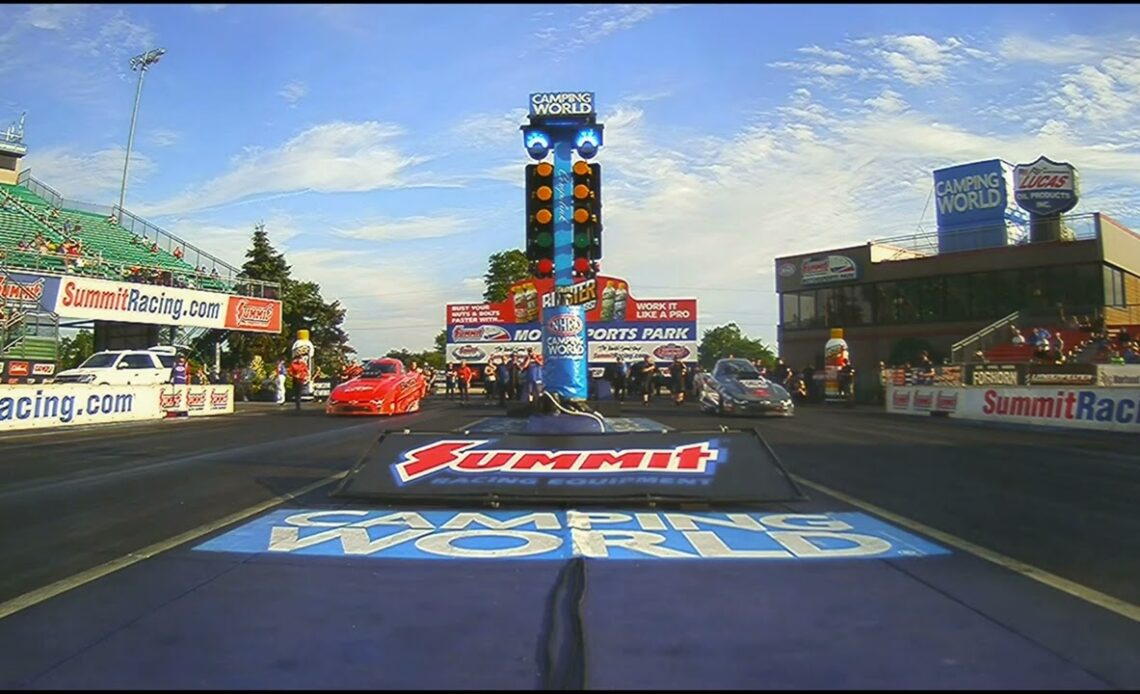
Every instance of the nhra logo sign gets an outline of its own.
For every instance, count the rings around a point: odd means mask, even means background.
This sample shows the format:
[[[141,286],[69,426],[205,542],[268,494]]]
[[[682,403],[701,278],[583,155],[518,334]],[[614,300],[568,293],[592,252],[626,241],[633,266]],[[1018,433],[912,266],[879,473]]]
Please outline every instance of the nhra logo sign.
[[[672,448],[613,450],[539,450],[473,449],[491,442],[487,440],[442,440],[408,451],[391,467],[397,484],[401,486],[447,471],[463,475],[479,476],[489,473],[510,473],[526,475],[614,475],[649,472],[691,475],[713,475],[719,451],[706,441]]]
[[[1076,170],[1071,164],[1055,162],[1043,156],[1031,164],[1018,165],[1014,170],[1015,183],[1014,196],[1018,205],[1032,214],[1039,216],[1049,216],[1062,214],[1073,209],[1079,201],[1079,191]]]
[[[857,278],[857,267],[854,261],[846,256],[832,255],[817,257],[804,259],[801,264],[802,284],[808,284],[853,280]]]
[[[577,315],[570,314],[557,315],[547,322],[546,328],[551,335],[559,337],[566,337],[577,336],[581,334],[584,328],[584,323]]]
[[[453,328],[452,337],[452,342],[503,342],[510,341],[510,335],[503,327],[492,325],[475,326],[471,327],[459,325]]]

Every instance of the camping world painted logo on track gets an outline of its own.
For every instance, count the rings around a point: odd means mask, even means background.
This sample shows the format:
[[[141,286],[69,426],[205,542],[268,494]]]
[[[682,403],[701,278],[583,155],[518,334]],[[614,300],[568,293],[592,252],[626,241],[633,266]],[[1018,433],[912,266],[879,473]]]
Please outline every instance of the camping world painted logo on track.
[[[619,475],[633,473],[660,473],[705,476],[713,475],[716,462],[720,459],[720,451],[709,442],[704,441],[671,448],[635,448],[618,450],[526,450],[479,448],[491,440],[441,440],[406,452],[392,467],[396,483],[402,486],[445,472],[466,476],[480,476],[489,473],[509,473],[517,475]]]

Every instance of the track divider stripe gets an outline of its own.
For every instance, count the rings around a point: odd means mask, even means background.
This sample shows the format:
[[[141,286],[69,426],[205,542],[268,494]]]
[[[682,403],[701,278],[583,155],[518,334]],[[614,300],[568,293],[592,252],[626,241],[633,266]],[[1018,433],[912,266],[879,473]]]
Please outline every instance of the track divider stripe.
[[[17,597],[0,604],[0,620],[16,613],[108,575],[225,527],[241,521],[343,478],[350,472],[345,470],[307,485],[297,490],[278,496],[144,548]]]
[[[1134,621],[1140,622],[1140,607],[991,550],[868,503],[822,485],[802,478],[797,475],[789,475],[798,483],[828,495],[857,508],[879,516],[891,522],[992,563],[1050,587]]]

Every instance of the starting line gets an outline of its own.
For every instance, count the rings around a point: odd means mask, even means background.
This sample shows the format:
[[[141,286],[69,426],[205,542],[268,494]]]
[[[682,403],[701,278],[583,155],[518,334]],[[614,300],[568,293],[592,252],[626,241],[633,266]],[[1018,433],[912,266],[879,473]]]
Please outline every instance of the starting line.
[[[660,560],[664,559],[806,561],[849,559],[895,559],[947,555],[950,551],[863,513],[851,512],[805,514],[789,513],[700,513],[624,511],[479,511],[324,509],[281,509],[194,547],[198,551],[252,554],[284,554],[307,557],[358,557],[376,559],[466,559],[565,560],[577,557],[620,560]]]

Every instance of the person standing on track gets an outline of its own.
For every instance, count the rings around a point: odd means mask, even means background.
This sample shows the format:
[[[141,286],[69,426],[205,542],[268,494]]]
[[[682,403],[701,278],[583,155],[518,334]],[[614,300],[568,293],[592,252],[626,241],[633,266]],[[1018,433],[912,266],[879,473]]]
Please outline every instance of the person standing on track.
[[[612,368],[611,382],[613,391],[613,397],[622,404],[625,400],[627,384],[629,377],[629,365],[624,360],[622,356],[618,355],[615,363]]]
[[[458,366],[445,370],[445,396],[448,401],[453,400],[455,396],[455,390]]]
[[[277,405],[282,406],[286,403],[286,380],[287,368],[284,360],[278,360],[276,365],[275,382],[275,401]]]
[[[309,370],[308,365],[304,357],[299,356],[292,361],[288,370],[288,375],[292,377],[293,381],[293,392],[296,411],[300,412],[302,408],[302,396],[305,384],[309,381]]]
[[[646,354],[639,366],[637,377],[640,386],[644,406],[648,407],[650,403],[650,399],[653,389],[653,383],[656,370],[656,366],[652,361],[650,355]]]
[[[469,401],[469,390],[470,384],[474,376],[474,372],[467,363],[463,363],[457,373],[457,377],[460,401],[466,405]]]
[[[497,358],[491,358],[483,369],[484,375],[484,396],[485,400],[491,400],[494,395],[497,388]]]
[[[673,363],[669,367],[670,378],[672,393],[675,405],[680,406],[683,401],[685,393],[686,377],[688,369],[686,365],[682,362],[680,357],[674,357]]]

